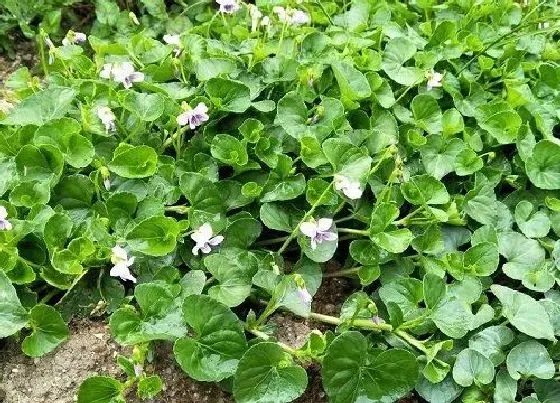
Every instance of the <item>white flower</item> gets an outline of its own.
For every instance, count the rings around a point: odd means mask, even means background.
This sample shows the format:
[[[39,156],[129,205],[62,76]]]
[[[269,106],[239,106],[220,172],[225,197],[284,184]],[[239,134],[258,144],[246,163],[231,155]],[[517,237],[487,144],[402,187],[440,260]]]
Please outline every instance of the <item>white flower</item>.
[[[116,117],[115,115],[109,107],[105,106],[101,106],[97,108],[97,115],[98,117],[104,125],[107,133],[110,131],[115,131],[116,127],[115,123]]]
[[[311,20],[308,14],[303,11],[299,10],[297,10],[292,13],[290,20],[291,25],[303,25],[309,23]]]
[[[209,108],[201,101],[195,108],[191,108],[188,104],[184,103],[183,106],[184,112],[176,117],[177,125],[184,126],[188,124],[192,131],[198,126],[202,125],[202,123],[208,121],[209,117],[207,113]]]
[[[550,23],[548,22],[542,22],[538,24],[538,28],[542,30],[545,29],[549,28],[550,27]]]
[[[279,6],[275,6],[274,8],[273,6],[273,11],[276,15],[277,13],[278,19],[282,22],[287,22],[289,19],[288,13],[286,9],[283,7]]]
[[[109,177],[107,177],[103,179],[103,183],[106,190],[109,191],[110,191],[112,185]]]
[[[311,20],[308,14],[303,11],[290,8],[286,8],[278,6],[273,8],[273,12],[277,14],[278,18],[281,22],[287,23],[291,25],[301,25],[309,23]]]
[[[260,18],[261,20],[262,14],[259,9],[255,5],[251,4],[248,5],[249,12],[251,19],[251,32],[254,32],[258,29],[259,23]]]
[[[104,64],[102,71],[100,73],[100,77],[107,79],[112,79],[117,82],[122,83],[125,88],[131,88],[134,82],[140,82],[144,80],[144,74],[140,72],[135,71],[133,63],[129,62],[119,62],[115,63],[110,63]]]
[[[301,301],[306,305],[311,305],[312,299],[312,297],[308,290],[304,287],[298,287],[298,294]]]
[[[175,48],[174,50],[175,56],[179,56],[182,51],[183,47],[180,35],[175,35],[167,34],[163,36],[163,38],[164,42],[174,47]]]
[[[270,18],[268,16],[264,16],[260,22],[260,25],[263,26],[268,26],[270,23]]]
[[[49,37],[46,37],[45,39],[45,43],[49,48],[49,64],[53,64],[54,63],[56,47],[52,41]]]
[[[427,89],[429,92],[432,88],[441,87],[442,87],[442,84],[443,74],[436,72],[433,70],[431,71],[426,73],[426,78],[428,79],[427,84]]]
[[[344,195],[353,200],[359,199],[362,195],[363,192],[360,186],[360,182],[352,182],[346,177],[342,175],[334,175],[334,186],[337,191],[341,191]]]
[[[0,205],[0,231],[4,230],[8,231],[12,230],[13,227],[11,223],[7,220],[8,214],[8,213],[5,207]]]
[[[232,14],[237,12],[240,8],[240,6],[237,0],[216,0],[216,1],[220,6],[219,11],[223,13]]]
[[[196,230],[191,234],[191,238],[196,244],[192,249],[193,255],[198,255],[200,250],[205,254],[210,253],[212,246],[217,246],[224,240],[224,236],[217,236],[213,237],[212,226],[208,223],[204,223],[201,227]]]
[[[70,30],[62,41],[62,44],[65,46],[74,44],[78,44],[86,42],[87,38],[87,36],[83,33],[79,32],[75,32]]]
[[[111,261],[113,265],[110,271],[110,275],[114,277],[119,277],[123,280],[129,280],[136,283],[136,278],[131,275],[129,267],[134,263],[135,257],[128,258],[127,252],[119,246],[114,246],[111,251],[112,251]]]
[[[316,249],[317,245],[325,241],[335,241],[338,237],[336,233],[331,231],[330,230],[333,224],[333,220],[329,218],[321,218],[316,222],[315,220],[304,222],[300,225],[300,231],[306,236],[310,238],[311,242],[311,247],[313,250]]]

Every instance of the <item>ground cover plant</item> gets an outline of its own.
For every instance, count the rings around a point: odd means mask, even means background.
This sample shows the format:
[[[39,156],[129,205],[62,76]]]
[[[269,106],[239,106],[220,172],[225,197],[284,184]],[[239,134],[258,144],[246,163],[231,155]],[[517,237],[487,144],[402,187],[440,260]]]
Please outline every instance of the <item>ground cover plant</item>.
[[[188,377],[203,382],[216,382],[238,402],[292,402],[309,386],[305,367],[320,364],[323,388],[331,402],[393,402],[412,394],[431,402],[557,402],[560,398],[558,335],[560,331],[560,191],[560,143],[557,139],[560,75],[556,2],[496,1],[334,2],[233,1],[178,3],[169,8],[161,1],[142,1],[143,17],[108,0],[97,1],[97,20],[88,33],[70,31],[60,44],[42,33],[42,79],[21,68],[5,82],[0,128],[0,337],[20,337],[24,354],[35,357],[51,352],[68,337],[67,322],[74,316],[108,316],[113,339],[134,349],[131,357],[117,357],[124,377],[94,376],[80,385],[78,402],[123,402],[130,392],[147,399],[155,398],[163,386],[158,375],[144,371],[156,343],[172,343],[175,359]],[[342,266],[328,275],[354,278],[355,286],[336,317],[312,312],[312,302],[324,276],[325,263],[333,259]],[[275,312],[288,312],[331,329],[311,332],[302,347],[277,342],[269,319]]]

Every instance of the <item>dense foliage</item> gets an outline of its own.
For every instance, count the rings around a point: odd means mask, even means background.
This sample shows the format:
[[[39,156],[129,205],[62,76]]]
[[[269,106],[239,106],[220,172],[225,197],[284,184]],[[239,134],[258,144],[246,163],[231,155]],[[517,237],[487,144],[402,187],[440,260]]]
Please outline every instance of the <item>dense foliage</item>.
[[[43,81],[22,68],[6,80],[0,126],[0,337],[21,336],[23,353],[35,358],[51,351],[68,337],[67,322],[74,316],[110,314],[111,333],[118,343],[134,347],[132,357],[118,357],[124,378],[92,377],[80,386],[78,402],[122,402],[133,388],[142,399],[155,397],[163,386],[159,376],[143,371],[156,342],[171,342],[177,363],[192,380],[218,383],[239,402],[290,402],[302,395],[308,384],[305,366],[320,363],[323,386],[332,403],[394,402],[412,392],[431,402],[556,402],[560,397],[560,383],[556,378],[560,353],[555,339],[560,333],[560,143],[555,136],[559,120],[560,74],[556,1],[469,0],[397,2],[360,0],[307,2],[257,1],[255,5],[233,1],[176,3],[169,10],[161,0],[142,1],[142,17],[109,0],[99,0],[91,33],[68,32],[62,44],[41,36]],[[313,301],[331,259],[342,266],[327,275],[351,277],[356,285],[337,318],[312,311]],[[276,342],[269,317],[279,310],[333,326],[328,332],[312,331],[302,348]]]

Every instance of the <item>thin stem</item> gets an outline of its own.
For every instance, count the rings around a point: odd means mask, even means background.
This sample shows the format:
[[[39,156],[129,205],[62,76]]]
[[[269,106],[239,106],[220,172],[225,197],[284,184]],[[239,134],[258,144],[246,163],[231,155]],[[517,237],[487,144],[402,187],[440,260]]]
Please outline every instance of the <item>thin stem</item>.
[[[330,24],[331,25],[335,25],[332,19],[324,7],[324,6],[321,1],[317,1],[319,2],[313,2],[310,4],[316,5],[320,8],[322,12],[327,18]]]
[[[45,77],[46,79],[49,75],[47,65],[45,58],[44,38],[40,33],[38,36],[38,42],[41,60],[41,63],[43,71]]]
[[[369,235],[369,232],[366,230],[361,230],[349,228],[337,228],[338,232],[343,233],[347,233],[360,235],[367,236]]]
[[[265,240],[258,242],[258,245],[262,246],[274,244],[278,243],[283,242],[289,237],[287,236],[282,236],[284,237],[279,237]]]
[[[348,276],[352,277],[356,275],[362,267],[356,267],[354,268],[340,270],[332,272],[328,272],[323,274],[323,277],[327,278],[342,277],[348,277]]]
[[[380,331],[392,331],[393,327],[389,324],[385,323],[376,323],[370,320],[362,319],[352,320],[351,326],[369,330]],[[327,315],[311,312],[308,316],[309,319],[338,326],[345,322],[338,317]]]
[[[258,330],[254,329],[246,328],[246,331],[264,340],[270,340],[271,337],[267,334]],[[278,341],[275,342],[283,349],[283,350],[292,355],[297,356],[298,352],[294,349],[286,344]]]

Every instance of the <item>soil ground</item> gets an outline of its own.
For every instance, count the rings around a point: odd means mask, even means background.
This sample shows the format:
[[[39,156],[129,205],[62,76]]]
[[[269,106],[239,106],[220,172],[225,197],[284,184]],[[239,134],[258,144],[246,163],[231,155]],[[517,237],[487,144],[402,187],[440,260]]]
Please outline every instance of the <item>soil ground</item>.
[[[115,361],[116,355],[130,353],[129,350],[118,345],[111,339],[106,323],[87,320],[72,321],[69,339],[51,354],[37,359],[28,358],[21,353],[20,344],[15,341],[9,341],[0,347],[0,403],[70,403],[76,401],[76,392],[81,382],[90,376],[99,375],[122,376]],[[147,372],[161,375],[165,384],[165,391],[152,402],[159,403],[233,403],[231,396],[212,383],[201,383],[191,380],[175,363],[169,343],[157,346],[155,363],[146,367]],[[324,326],[285,314],[276,314],[271,319],[277,326],[276,336],[280,341],[297,348],[304,343],[307,335],[312,329],[326,330]],[[336,278],[327,279],[317,294],[314,310],[327,314],[336,314],[351,286],[348,280]],[[319,367],[313,366],[307,369],[309,374],[309,387],[297,403],[323,403],[327,402],[321,383]],[[130,395],[128,401],[136,403],[141,401]]]

